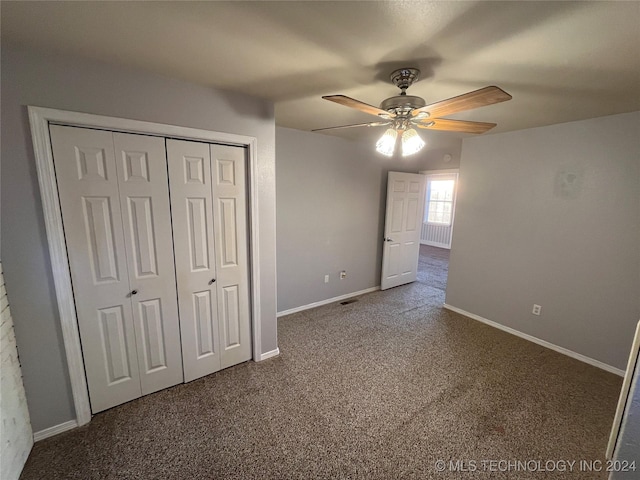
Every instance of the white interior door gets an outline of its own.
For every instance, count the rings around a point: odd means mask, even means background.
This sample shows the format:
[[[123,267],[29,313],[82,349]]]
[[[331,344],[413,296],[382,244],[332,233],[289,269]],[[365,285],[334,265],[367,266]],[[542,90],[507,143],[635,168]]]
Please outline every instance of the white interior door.
[[[50,131],[67,248],[92,411],[97,412],[139,397],[141,392],[129,282],[112,132],[57,126],[51,126]]]
[[[386,210],[383,245],[383,259],[381,285],[382,290],[416,281],[419,256],[420,236],[424,208],[426,179],[424,175],[398,172],[389,172],[388,177]]]
[[[244,148],[221,145],[210,145],[212,172],[214,208],[214,226],[216,249],[218,309],[221,361],[221,367],[225,368],[249,360],[251,356],[251,339],[249,305],[248,251],[245,159],[246,153]]]
[[[164,138],[120,133],[113,133],[120,200],[124,228],[128,270],[131,290],[136,292],[131,298],[142,394],[148,394],[183,382],[183,374],[176,287],[165,145]]]
[[[213,231],[213,211],[210,152],[208,144],[167,139],[166,140],[173,218],[175,258],[183,358],[184,377],[187,382],[219,370],[220,364],[216,277],[216,267]]]

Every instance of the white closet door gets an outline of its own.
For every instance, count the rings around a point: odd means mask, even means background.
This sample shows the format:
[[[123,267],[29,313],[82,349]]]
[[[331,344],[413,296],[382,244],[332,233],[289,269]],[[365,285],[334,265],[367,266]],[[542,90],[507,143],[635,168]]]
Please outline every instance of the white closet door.
[[[250,327],[247,228],[246,180],[245,167],[245,148],[220,145],[210,145],[214,206],[214,229],[215,233],[218,301],[218,309],[221,361],[222,369],[251,359],[251,336]]]
[[[187,382],[214,372],[220,369],[220,360],[217,310],[216,268],[213,233],[213,217],[210,152],[208,144],[167,139],[167,154],[168,160],[174,235],[174,245],[178,294],[184,375]]]
[[[183,382],[183,376],[173,250],[167,171],[167,164],[164,138],[131,134],[113,133],[120,200],[131,290],[137,292],[131,296],[134,325],[137,342],[137,353],[142,394],[148,394]]]
[[[51,126],[50,130],[58,187],[83,353],[92,409],[94,413],[139,397],[141,392],[132,310],[129,296],[131,289],[129,285],[112,132],[57,126]]]

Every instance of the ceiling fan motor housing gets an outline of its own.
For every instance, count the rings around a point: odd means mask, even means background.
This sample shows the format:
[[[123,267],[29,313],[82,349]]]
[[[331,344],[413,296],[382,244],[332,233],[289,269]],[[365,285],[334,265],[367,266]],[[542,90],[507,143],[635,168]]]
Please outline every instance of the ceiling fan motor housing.
[[[413,109],[424,107],[426,104],[425,100],[420,97],[405,95],[400,95],[392,97],[386,99],[381,103],[380,108],[395,114],[398,116],[406,115]]]
[[[420,70],[413,68],[402,68],[392,72],[390,76],[392,83],[402,90],[401,94],[396,96],[385,99],[380,106],[381,109],[392,113],[397,117],[404,118],[408,117],[411,111],[418,108],[424,107],[427,103],[421,97],[406,95],[406,89],[419,79]]]

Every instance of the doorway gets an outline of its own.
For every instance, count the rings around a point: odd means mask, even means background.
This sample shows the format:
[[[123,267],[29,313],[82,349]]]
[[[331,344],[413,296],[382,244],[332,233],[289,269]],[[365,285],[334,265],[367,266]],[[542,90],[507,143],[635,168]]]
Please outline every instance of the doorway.
[[[450,249],[455,217],[456,198],[458,183],[458,170],[448,170],[447,171],[419,172],[426,175],[427,181],[424,215],[420,241],[424,245]]]
[[[433,289],[441,298],[442,303],[444,303],[447,281],[452,236],[455,218],[456,196],[458,188],[458,168],[449,170],[429,171],[419,172],[427,176],[427,185],[425,195],[425,208],[420,240],[420,248],[418,272],[418,281]]]

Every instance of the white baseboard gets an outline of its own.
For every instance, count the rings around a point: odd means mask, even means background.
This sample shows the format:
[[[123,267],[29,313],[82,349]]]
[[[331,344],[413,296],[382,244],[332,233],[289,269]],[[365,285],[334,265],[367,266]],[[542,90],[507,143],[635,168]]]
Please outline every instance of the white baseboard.
[[[65,422],[34,433],[33,435],[34,443],[56,435],[73,429],[79,426],[76,420],[71,420],[66,422]]]
[[[436,247],[450,250],[451,248],[450,244],[445,244],[432,242],[426,241],[421,240],[419,244],[424,245]]]
[[[380,286],[370,288],[355,292],[312,303],[280,312],[277,312],[277,318],[307,310],[329,304],[348,299],[353,297],[358,296],[380,290]]]
[[[447,309],[496,328],[519,337],[555,351],[606,371],[620,376],[624,377],[625,373],[624,371],[600,361],[594,359],[562,347],[556,345],[549,342],[511,328],[458,308],[444,303],[443,307]]]
[[[276,356],[280,354],[279,348],[276,348],[276,349],[263,353],[260,356],[259,361],[262,361]]]

